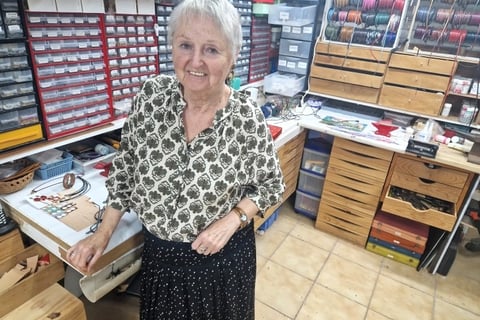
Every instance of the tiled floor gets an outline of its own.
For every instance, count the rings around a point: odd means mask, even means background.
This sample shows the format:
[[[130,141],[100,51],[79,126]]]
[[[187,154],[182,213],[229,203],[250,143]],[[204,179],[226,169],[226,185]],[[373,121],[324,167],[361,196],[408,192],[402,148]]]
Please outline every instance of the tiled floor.
[[[313,220],[293,212],[291,203],[287,202],[283,205],[277,221],[262,235],[257,235],[257,257],[256,320],[317,320],[324,319],[333,320],[346,319],[350,320],[363,319],[373,320],[392,319],[439,320],[456,319],[463,320],[480,319],[480,255],[468,255],[460,249],[454,264],[447,276],[433,275],[425,271],[418,272],[413,268],[380,256],[357,246],[315,229]],[[111,293],[94,304],[84,301],[89,320],[130,320],[137,319],[138,299],[130,295],[119,295]],[[466,235],[479,236],[474,229]]]

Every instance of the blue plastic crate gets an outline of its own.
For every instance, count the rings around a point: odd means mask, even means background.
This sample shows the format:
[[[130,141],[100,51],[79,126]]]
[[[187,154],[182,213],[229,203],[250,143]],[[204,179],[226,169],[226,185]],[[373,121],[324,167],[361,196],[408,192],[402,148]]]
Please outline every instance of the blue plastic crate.
[[[35,171],[35,176],[43,180],[51,178],[68,172],[72,170],[73,160],[73,155],[65,151],[62,155],[63,159],[53,163],[40,165],[40,168]]]
[[[271,226],[277,219],[279,214],[280,208],[277,208],[271,216],[265,220],[265,222],[257,229],[261,231],[266,231],[267,229],[271,227]]]

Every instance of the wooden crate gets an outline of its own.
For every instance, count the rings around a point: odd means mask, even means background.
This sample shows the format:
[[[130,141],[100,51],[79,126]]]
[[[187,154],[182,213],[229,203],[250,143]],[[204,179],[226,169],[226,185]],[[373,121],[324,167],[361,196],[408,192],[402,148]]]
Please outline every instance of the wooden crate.
[[[389,167],[393,156],[393,152],[373,147],[348,140],[336,137],[332,149],[319,207],[315,224],[316,228],[333,234],[341,238],[362,246],[366,244],[373,218],[377,209]]]
[[[432,57],[426,57],[403,53],[393,53],[388,64],[383,85],[378,100],[379,105],[385,106],[407,111],[429,115],[440,115],[445,98],[444,94],[448,89],[451,77],[456,68],[456,63],[452,60],[443,59]]]
[[[0,236],[0,261],[6,258],[14,255],[19,252],[21,252],[24,248],[22,237],[18,228],[17,228],[4,235]]]
[[[62,320],[86,320],[86,313],[82,301],[73,295],[64,288],[55,282],[54,284],[44,290],[27,301],[4,316],[0,318],[0,320],[16,320],[20,319],[39,320],[49,319]]]
[[[390,54],[386,51],[369,48],[349,46],[342,44],[334,44],[319,42],[315,47],[314,56],[309,76],[310,91],[371,103],[376,103],[379,95],[386,69],[386,64]]]
[[[33,274],[27,277],[8,289],[0,293],[0,317],[2,317],[21,305],[27,301],[64,277],[64,269],[63,262],[52,254],[50,254],[50,264],[43,267]],[[3,274],[27,258],[37,255],[40,256],[44,256],[48,252],[37,243],[18,252],[14,255],[0,261],[0,274]]]

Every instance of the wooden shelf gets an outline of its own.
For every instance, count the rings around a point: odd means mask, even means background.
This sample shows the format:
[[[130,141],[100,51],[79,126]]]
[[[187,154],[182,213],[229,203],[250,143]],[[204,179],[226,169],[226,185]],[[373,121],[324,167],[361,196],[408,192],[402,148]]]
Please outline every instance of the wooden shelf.
[[[12,161],[54,148],[96,136],[122,128],[125,120],[125,118],[121,118],[113,121],[107,124],[102,125],[77,133],[68,136],[46,141],[43,141],[31,144],[0,153],[0,164]]]

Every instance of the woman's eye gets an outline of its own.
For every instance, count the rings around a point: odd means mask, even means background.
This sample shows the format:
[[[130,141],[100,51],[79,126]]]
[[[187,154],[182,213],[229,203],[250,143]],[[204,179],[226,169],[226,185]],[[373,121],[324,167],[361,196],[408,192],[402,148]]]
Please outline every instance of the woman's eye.
[[[219,51],[215,48],[207,48],[206,51],[208,54],[217,54],[218,52]]]
[[[190,49],[191,47],[192,46],[186,43],[181,43],[179,46],[180,48],[185,49]]]

